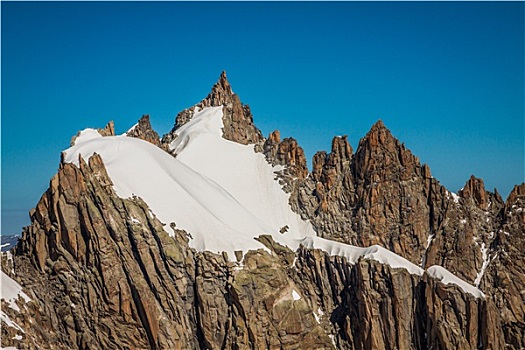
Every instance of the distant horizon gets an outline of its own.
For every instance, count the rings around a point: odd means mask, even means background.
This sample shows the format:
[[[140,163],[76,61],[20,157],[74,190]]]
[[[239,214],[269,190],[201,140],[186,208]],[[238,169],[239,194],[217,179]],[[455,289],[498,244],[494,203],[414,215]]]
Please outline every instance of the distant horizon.
[[[256,125],[266,138],[276,128],[283,137],[293,137],[304,150],[309,170],[313,154],[322,150],[330,152],[332,137],[346,135],[355,153],[359,141],[378,119],[424,164],[428,164],[434,177],[450,191],[457,192],[473,175],[484,180],[487,191],[497,189],[505,201],[513,186],[525,182],[524,41],[524,3],[358,3],[188,3],[2,2],[2,235],[20,233],[29,222],[28,211],[35,206],[58,168],[61,151],[68,148],[71,137],[86,127],[102,128],[113,119],[117,135],[125,132],[144,114],[149,114],[153,128],[162,136],[172,128],[177,113],[203,99],[224,69],[233,88],[243,103],[250,105]]]

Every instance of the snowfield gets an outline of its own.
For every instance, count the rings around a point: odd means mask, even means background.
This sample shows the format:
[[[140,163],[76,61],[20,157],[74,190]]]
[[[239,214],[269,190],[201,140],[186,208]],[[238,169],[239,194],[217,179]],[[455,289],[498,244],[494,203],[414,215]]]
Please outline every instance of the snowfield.
[[[263,154],[255,153],[253,145],[242,145],[222,138],[222,107],[211,107],[196,111],[192,119],[176,131],[178,136],[170,143],[170,149],[177,154],[175,158],[154,145],[139,139],[125,136],[103,137],[92,129],[85,129],[76,140],[75,145],[65,151],[65,161],[78,165],[79,155],[88,160],[95,152],[101,155],[116,192],[122,198],[128,198],[134,195],[141,197],[165,226],[167,233],[174,234],[168,225],[174,221],[176,227],[191,233],[190,246],[200,251],[227,252],[229,259],[234,259],[234,252],[267,248],[253,238],[263,234],[269,234],[278,242],[295,250],[302,244],[308,248],[322,249],[332,255],[344,256],[352,265],[361,257],[378,261],[396,268],[404,268],[413,274],[422,275],[424,271],[416,265],[380,246],[360,248],[317,237],[311,224],[292,211],[289,202],[289,197],[275,179],[274,168],[267,163]],[[447,273],[434,274],[445,282],[454,283],[476,296],[483,297],[482,293],[475,287],[465,289],[458,281],[465,283],[443,268]],[[279,230],[288,225],[288,231],[282,235]]]
[[[24,302],[27,302],[31,300],[22,290],[22,288],[16,281],[12,279],[2,271],[0,269],[1,299],[5,300],[8,304],[8,306],[16,311],[21,311],[15,301],[21,297]]]

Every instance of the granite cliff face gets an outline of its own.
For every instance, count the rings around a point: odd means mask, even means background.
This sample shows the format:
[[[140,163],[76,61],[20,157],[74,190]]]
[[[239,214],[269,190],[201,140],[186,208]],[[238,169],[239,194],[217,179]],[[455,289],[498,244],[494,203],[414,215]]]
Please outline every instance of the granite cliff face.
[[[307,179],[295,183],[290,205],[305,218],[312,221],[321,236],[360,246],[379,244],[424,267],[437,264],[445,267],[468,281],[474,282],[483,264],[482,245],[488,249],[494,239],[494,234],[501,225],[500,214],[504,204],[499,194],[486,191],[482,180],[472,176],[457,196],[445,188],[432,176],[428,165],[421,165],[418,159],[397,140],[380,120],[359,143],[356,153],[352,155],[352,149],[346,137],[333,138],[331,153],[319,152],[313,157],[313,170]]]
[[[119,198],[101,156],[95,153],[87,162],[81,157],[77,166],[62,160],[57,174],[31,214],[31,225],[26,228],[15,250],[2,257],[2,270],[22,286],[32,301],[18,300],[18,311],[2,300],[2,345],[28,349],[374,349],[519,349],[525,347],[525,271],[522,264],[525,238],[525,184],[515,187],[505,203],[497,192],[486,192],[483,181],[472,176],[457,195],[445,189],[404,145],[379,120],[353,151],[346,137],[333,138],[331,153],[317,152],[310,173],[303,151],[294,138],[282,138],[276,130],[265,139],[254,124],[250,109],[239,101],[223,73],[211,92],[202,102],[178,114],[173,130],[160,140],[145,115],[127,136],[142,138],[168,152],[178,130],[201,108],[223,106],[223,138],[255,148],[274,167],[277,178],[290,196],[290,207],[313,224],[319,236],[361,247],[380,245],[425,269],[433,265],[442,266],[483,291],[485,297],[477,297],[459,286],[425,270],[418,274],[361,256],[357,261],[302,246],[296,252],[263,234],[256,239],[268,249],[250,250],[232,260],[225,255],[190,248],[191,233],[160,222],[146,202],[139,197]],[[113,123],[98,132],[105,137],[114,135]]]

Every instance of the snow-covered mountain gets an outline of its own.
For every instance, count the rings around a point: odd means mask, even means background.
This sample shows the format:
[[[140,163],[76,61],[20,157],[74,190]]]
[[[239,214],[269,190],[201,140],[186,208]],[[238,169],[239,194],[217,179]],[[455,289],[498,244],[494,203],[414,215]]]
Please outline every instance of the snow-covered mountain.
[[[321,249],[333,255],[344,256],[349,263],[354,263],[361,257],[376,260],[396,268],[406,268],[410,273],[422,275],[423,270],[405,259],[379,246],[360,248],[317,237],[311,224],[292,211],[289,202],[289,195],[283,191],[276,177],[275,170],[266,160],[263,154],[255,152],[254,145],[242,145],[222,138],[223,122],[223,107],[197,107],[191,120],[177,130],[177,137],[168,145],[175,157],[146,141],[125,135],[104,137],[92,128],[81,132],[72,147],[64,151],[65,161],[79,166],[79,156],[87,161],[95,152],[101,156],[117,194],[124,199],[139,196],[147,203],[156,217],[166,224],[175,223],[175,227],[189,232],[190,246],[200,251],[209,251],[220,254],[225,251],[230,259],[235,259],[235,251],[246,252],[250,250],[269,249],[256,239],[259,235],[271,235],[275,241],[295,251],[301,244],[313,249]],[[429,274],[440,278],[445,283],[453,283],[475,296],[482,297],[482,292],[447,271],[440,273],[435,266],[429,269]]]
[[[494,225],[520,231],[525,221],[498,217],[503,201],[471,179],[459,196],[448,191],[430,176],[430,170],[394,139],[382,123],[375,124],[354,155],[345,137],[334,138],[332,152],[316,154],[311,174],[306,171],[304,153],[293,139],[280,140],[278,132],[265,139],[255,125],[249,107],[242,104],[223,73],[209,95],[201,102],[179,113],[174,128],[160,139],[145,116],[124,135],[115,136],[112,123],[104,129],[84,129],[63,152],[59,171],[31,215],[32,221],[15,250],[2,258],[2,303],[8,311],[2,311],[2,346],[13,345],[58,348],[407,348],[501,348],[520,332],[498,318],[496,306],[504,292],[494,280],[498,256],[507,245],[484,233]],[[456,258],[472,249],[468,239],[482,247],[482,267],[476,261],[458,264]],[[525,185],[516,188],[507,201],[514,211],[525,203]],[[476,222],[476,215],[484,216],[478,223],[465,230],[465,216]],[[523,285],[523,271],[518,269],[516,286]],[[515,301],[501,306],[514,311]]]

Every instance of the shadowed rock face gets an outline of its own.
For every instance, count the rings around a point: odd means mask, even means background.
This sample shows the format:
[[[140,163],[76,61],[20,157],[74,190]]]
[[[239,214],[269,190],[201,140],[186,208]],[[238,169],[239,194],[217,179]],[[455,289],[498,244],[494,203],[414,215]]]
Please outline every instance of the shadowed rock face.
[[[501,315],[506,342],[510,344],[510,348],[518,349],[525,348],[525,268],[523,255],[525,251],[525,182],[511,190],[504,207],[501,227],[495,234],[495,238],[491,246],[490,262],[484,275],[480,286],[490,294]]]
[[[179,113],[173,130],[158,142],[158,135],[152,130],[148,116],[144,116],[130,134],[167,149],[178,128],[192,118],[196,107],[223,106],[224,138],[243,144],[253,144],[277,170],[276,175],[290,195],[290,206],[304,218],[311,221],[320,236],[360,246],[379,244],[421,266],[441,265],[486,293],[486,299],[477,299],[452,284],[445,285],[425,274],[421,277],[377,262],[362,259],[352,266],[344,258],[301,247],[296,253],[274,242],[268,235],[258,239],[272,251],[249,251],[236,263],[209,252],[197,252],[188,246],[188,233],[160,223],[140,198],[122,199],[117,196],[100,156],[94,155],[87,163],[81,158],[79,166],[63,163],[31,215],[31,225],[25,228],[11,260],[4,257],[1,268],[24,287],[32,300],[16,312],[2,302],[2,310],[26,332],[2,324],[1,345],[25,348],[76,349],[454,349],[519,349],[525,347],[525,272],[523,262],[525,222],[525,184],[515,187],[505,203],[497,192],[486,191],[482,180],[472,176],[456,196],[438,183],[429,170],[379,121],[361,141],[354,152],[346,136],[333,138],[331,151],[314,154],[312,172],[308,171],[303,150],[293,138],[283,138],[276,130],[265,140],[254,124],[251,112],[232,91],[224,72],[210,94],[199,104]],[[104,136],[114,136],[114,126],[98,130]]]

